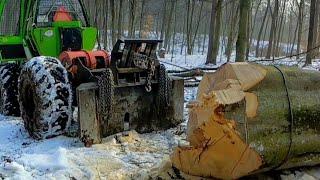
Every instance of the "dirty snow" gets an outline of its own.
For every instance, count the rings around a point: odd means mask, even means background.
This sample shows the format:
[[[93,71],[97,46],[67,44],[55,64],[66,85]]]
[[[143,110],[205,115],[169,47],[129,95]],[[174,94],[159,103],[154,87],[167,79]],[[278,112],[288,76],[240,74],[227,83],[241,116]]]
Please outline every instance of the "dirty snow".
[[[78,138],[73,138],[62,136],[47,140],[37,141],[31,139],[23,126],[23,122],[20,118],[8,117],[0,115],[0,179],[21,179],[25,180],[34,179],[57,179],[61,180],[66,179],[149,179],[153,172],[154,168],[159,167],[163,159],[168,158],[174,147],[187,144],[185,132],[187,124],[188,111],[185,108],[185,121],[177,127],[166,131],[162,131],[146,134],[138,134],[133,131],[122,133],[105,138],[102,144],[95,145],[90,148],[85,148]],[[176,55],[171,59],[171,54],[161,61],[167,61],[188,68],[199,67],[203,67],[206,57],[205,55],[194,55],[190,56]],[[312,167],[314,168],[298,169],[281,172],[281,179],[320,179],[320,167]],[[185,88],[185,103],[196,98],[197,88]],[[319,69],[320,65],[316,60],[313,65],[306,68]],[[294,60],[288,60],[287,65],[301,65]],[[167,69],[182,69],[173,66],[167,65]],[[223,58],[219,64],[219,66],[225,62]]]
[[[76,138],[70,138],[62,136],[48,140],[36,141],[30,138],[24,128],[20,118],[7,117],[1,116],[0,119],[0,178],[9,179],[68,179],[72,178],[79,179],[98,179],[102,178],[109,179],[114,179],[147,178],[149,170],[162,161],[162,158],[169,155],[172,149],[180,143],[186,143],[184,139],[184,135],[179,135],[186,129],[183,124],[177,128],[166,131],[141,135],[134,132],[129,132],[130,136],[122,133],[106,138],[102,144],[95,145],[91,148],[85,148],[81,142]]]

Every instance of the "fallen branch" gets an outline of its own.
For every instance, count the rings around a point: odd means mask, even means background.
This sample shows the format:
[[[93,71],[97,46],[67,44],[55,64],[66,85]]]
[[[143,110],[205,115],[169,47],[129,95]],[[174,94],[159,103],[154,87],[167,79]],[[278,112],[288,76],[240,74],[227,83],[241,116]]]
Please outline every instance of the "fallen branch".
[[[208,67],[204,67],[206,68],[194,68],[186,70],[169,70],[166,72],[171,73],[182,73],[192,71],[198,70],[203,71],[214,71],[218,69],[220,67],[210,67],[212,68]]]
[[[204,75],[204,71],[197,69],[198,70],[193,70],[180,73],[170,74],[171,75],[179,77],[189,77],[202,76]]]

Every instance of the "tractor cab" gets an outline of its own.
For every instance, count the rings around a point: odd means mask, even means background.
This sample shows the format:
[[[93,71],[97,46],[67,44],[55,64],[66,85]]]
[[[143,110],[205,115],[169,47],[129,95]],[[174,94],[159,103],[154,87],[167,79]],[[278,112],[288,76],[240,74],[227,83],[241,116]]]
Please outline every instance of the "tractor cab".
[[[52,23],[57,22],[63,22],[80,21],[83,26],[87,26],[87,19],[84,12],[83,8],[81,6],[80,2],[75,0],[71,1],[59,0],[56,1],[40,0],[37,5],[38,7],[36,20],[37,26],[52,26]]]
[[[37,56],[47,56],[59,58],[63,52],[69,52],[74,57],[73,52],[87,52],[81,58],[85,59],[84,64],[88,66],[97,60],[93,59],[98,56],[103,57],[106,62],[107,53],[101,52],[97,54],[91,51],[94,49],[97,38],[97,29],[90,26],[87,14],[84,6],[82,0],[0,0],[0,61],[3,62],[12,61],[19,62],[23,62]],[[95,67],[90,67],[88,68],[92,69]]]
[[[34,13],[29,13],[29,17],[26,19],[33,19],[33,23],[28,25],[27,32],[30,37],[36,42],[32,42],[36,45],[35,51],[42,55],[57,57],[64,51],[79,51],[83,50],[90,51],[94,48],[96,40],[97,33],[97,29],[89,25],[88,19],[81,1],[77,0],[38,0],[34,5],[35,9],[36,9]]]
[[[110,56],[109,52],[101,50],[94,50],[97,38],[97,29],[90,25],[82,0],[0,0],[0,113],[7,115],[21,115],[26,129],[32,137],[38,139],[54,137],[69,132],[70,125],[81,124],[76,131],[84,143],[99,142],[100,137],[104,137],[124,130],[135,129],[139,132],[148,132],[159,129],[172,127],[183,119],[183,80],[171,80],[168,76],[164,65],[157,59],[156,52],[158,44],[162,42],[158,40],[119,40],[115,45]],[[78,106],[78,121],[72,121],[72,106]]]

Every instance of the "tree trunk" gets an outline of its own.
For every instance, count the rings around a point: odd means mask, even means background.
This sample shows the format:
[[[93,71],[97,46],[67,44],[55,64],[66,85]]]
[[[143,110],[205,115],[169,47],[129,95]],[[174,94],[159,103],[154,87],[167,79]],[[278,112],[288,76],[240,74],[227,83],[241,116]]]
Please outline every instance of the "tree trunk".
[[[250,58],[249,57],[249,56],[251,45],[250,40],[252,31],[251,33],[251,27],[250,29],[252,22],[252,2],[250,2],[250,6],[247,18],[248,18],[247,33],[247,37],[246,41],[247,39],[246,48],[246,59]]]
[[[301,50],[302,33],[303,28],[304,14],[304,10],[305,4],[304,0],[300,0],[299,9],[298,24],[299,28],[298,29],[298,35],[297,50],[297,54],[299,54]],[[299,59],[300,57],[299,55],[295,58]]]
[[[190,55],[193,53],[193,43],[192,45],[193,39],[193,15],[195,7],[195,0],[187,0],[187,36],[186,34],[187,40],[187,54]]]
[[[204,2],[202,1],[201,3],[199,12],[197,22],[195,29],[194,35],[192,39],[192,43],[191,47],[192,45],[191,49],[193,50],[194,48],[196,37],[198,36],[198,32],[200,25],[200,23],[203,17],[202,18],[202,14]]]
[[[244,62],[246,57],[247,39],[249,38],[248,35],[247,31],[248,23],[248,14],[250,10],[250,6],[251,2],[250,0],[240,0],[240,15],[238,37],[236,45],[236,62]]]
[[[293,39],[291,48],[290,55],[293,55],[294,51],[294,49],[296,41],[298,29],[298,23],[295,28],[294,35],[293,34]]]
[[[279,7],[279,0],[275,0],[274,11],[273,9],[272,17],[270,33],[269,40],[268,48],[266,58],[269,59],[270,59],[271,55],[274,56],[273,47],[276,34],[277,24],[278,15]]]
[[[203,36],[202,49],[202,53],[200,54],[204,55],[206,42],[207,38],[208,31],[207,33],[208,29],[207,22],[205,25],[205,30]]]
[[[142,0],[141,5],[140,19],[139,32],[139,38],[142,38],[143,36],[143,29],[144,23],[143,25],[144,20],[143,22],[144,16],[143,18],[144,13],[145,3],[146,0]]]
[[[284,15],[286,8],[286,1],[283,1],[283,7],[281,15],[280,23],[278,23],[278,32],[277,36],[276,45],[274,48],[274,51],[277,57],[278,56],[280,55],[280,50],[281,48],[280,46],[281,36],[282,38],[281,34],[283,33],[281,33],[284,26],[283,20],[284,22],[284,16],[286,15]]]
[[[171,38],[171,29],[173,28],[171,28],[173,17],[173,13],[175,6],[175,0],[171,0],[170,5],[169,14],[166,20],[166,27],[165,34],[164,47],[166,50],[168,54],[169,50],[170,52],[169,45]]]
[[[136,4],[136,0],[129,0],[129,22],[128,35],[130,38],[134,38],[135,36],[135,26],[134,28],[135,22],[135,14]]]
[[[250,41],[250,45],[252,44],[254,32],[255,31],[256,23],[257,15],[261,5],[262,1],[263,0],[259,0],[258,2],[254,16],[253,22],[251,24],[251,28]]]
[[[165,1],[167,0],[163,1],[163,6],[162,19],[162,23],[160,35],[160,39],[162,40],[164,39],[166,22],[166,15],[167,1]],[[162,43],[159,45],[160,49],[163,48],[163,44]]]
[[[265,46],[268,44],[265,44],[266,37],[268,28],[269,22],[272,18],[268,16],[267,19],[266,25],[267,25],[264,30],[263,39],[264,40],[263,44],[263,48],[260,52],[260,56],[263,56],[263,54],[266,55],[266,53]],[[271,9],[270,10],[271,12]]]
[[[227,45],[226,49],[225,54],[227,58],[227,62],[229,62],[231,57],[232,49],[233,51],[234,42],[236,31],[235,27],[234,29],[233,27],[237,25],[238,16],[239,12],[239,7],[235,1],[234,1],[232,5],[231,13],[229,21],[228,32]]]
[[[215,73],[209,73],[205,75],[199,85],[197,101],[189,104],[189,117],[187,133],[187,139],[191,145],[186,147],[177,147],[171,157],[173,166],[184,172],[194,176],[207,177],[212,177],[220,179],[237,179],[250,173],[258,173],[259,171],[278,170],[295,167],[316,165],[320,163],[320,123],[320,73],[315,71],[308,71],[297,68],[282,67],[279,69],[273,66],[263,66],[245,63],[225,64]]]
[[[112,44],[113,46],[116,42],[116,37],[115,28],[116,30],[115,23],[116,16],[115,9],[115,4],[114,0],[110,0],[111,18],[111,30]]]
[[[180,55],[184,54],[183,53],[184,48],[185,49],[186,34],[186,16],[184,11],[183,13],[184,14],[183,18],[184,16],[183,20],[182,35],[182,41],[180,51]]]
[[[217,62],[217,58],[219,50],[221,40],[220,42],[221,23],[222,7],[222,0],[217,0],[216,13],[215,27],[214,34],[214,41],[212,49],[212,57],[214,62]]]
[[[123,0],[119,0],[119,5],[118,20],[118,32],[117,36],[119,40],[123,35],[123,31],[122,27],[123,29],[122,22],[123,24],[122,18],[123,4]]]
[[[292,30],[291,32],[292,26],[293,16],[291,11],[289,14],[289,15],[288,32],[289,30],[288,34],[287,45],[288,43],[287,50],[286,54],[289,55],[289,53],[291,42]]]
[[[172,63],[174,56],[175,52],[176,40],[177,24],[177,12],[176,14],[177,10],[177,5],[175,5],[174,14],[174,22],[173,27],[174,25],[173,30],[172,45],[171,60]]]
[[[312,63],[312,59],[314,58],[315,54],[315,49],[314,51],[315,44],[315,40],[317,36],[317,17],[318,19],[317,12],[317,8],[318,4],[317,4],[319,0],[311,0],[310,13],[309,27],[308,44],[307,51],[308,51],[306,59],[306,64],[304,65],[308,65]]]
[[[208,51],[207,55],[206,64],[216,64],[216,62],[213,57],[214,57],[213,51],[214,41],[215,24],[216,16],[216,12],[217,0],[213,0],[212,2],[211,15],[209,37]]]
[[[109,13],[105,13],[103,21],[103,28],[102,28],[104,31],[103,36],[104,34],[103,38],[104,48],[106,51],[108,48],[108,14]],[[106,12],[108,12],[108,0],[104,0],[104,5]]]
[[[261,38],[264,28],[265,23],[268,13],[270,6],[270,0],[268,0],[267,7],[264,14],[261,26],[259,32],[257,40],[256,51],[256,57],[259,57],[259,53],[260,43]]]

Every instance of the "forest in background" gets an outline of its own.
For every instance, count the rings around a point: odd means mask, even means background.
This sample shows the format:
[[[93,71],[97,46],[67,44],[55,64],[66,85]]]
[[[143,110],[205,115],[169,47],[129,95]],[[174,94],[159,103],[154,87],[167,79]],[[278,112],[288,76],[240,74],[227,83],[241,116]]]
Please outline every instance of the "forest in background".
[[[84,0],[92,23],[96,25],[100,31],[100,43],[106,45],[104,49],[110,49],[118,38],[150,38],[163,39],[164,41],[160,48],[165,48],[168,54],[175,48],[180,50],[180,54],[185,53],[189,55],[195,53],[208,53],[207,58],[207,63],[216,64],[219,49],[223,48],[223,53],[226,57],[228,61],[231,60],[231,54],[235,49],[237,54],[234,61],[243,61],[247,59],[251,56],[262,57],[269,59],[282,56],[293,56],[298,59],[305,57],[303,52],[308,52],[306,64],[311,63],[311,59],[318,56],[320,37],[318,34],[319,28],[319,20],[320,0]]]

